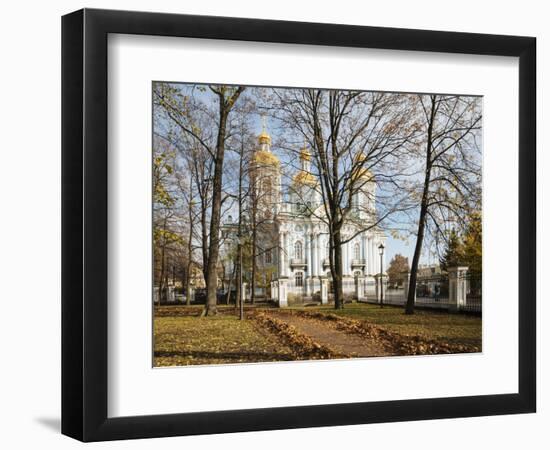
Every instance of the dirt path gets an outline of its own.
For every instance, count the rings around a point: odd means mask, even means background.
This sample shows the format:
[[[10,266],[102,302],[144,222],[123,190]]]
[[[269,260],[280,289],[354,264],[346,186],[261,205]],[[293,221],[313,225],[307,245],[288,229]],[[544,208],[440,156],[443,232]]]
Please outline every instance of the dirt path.
[[[271,313],[270,314],[296,328],[298,332],[308,336],[316,342],[329,348],[339,355],[345,357],[362,357],[385,356],[390,354],[381,343],[371,339],[339,330],[320,320],[288,314]]]

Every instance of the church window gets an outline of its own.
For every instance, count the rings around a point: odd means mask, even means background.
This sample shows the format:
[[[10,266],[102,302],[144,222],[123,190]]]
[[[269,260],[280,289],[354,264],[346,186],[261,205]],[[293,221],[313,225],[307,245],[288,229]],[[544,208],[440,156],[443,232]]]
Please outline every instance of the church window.
[[[303,251],[302,242],[297,240],[294,246],[294,257],[297,259],[302,259],[303,257]]]

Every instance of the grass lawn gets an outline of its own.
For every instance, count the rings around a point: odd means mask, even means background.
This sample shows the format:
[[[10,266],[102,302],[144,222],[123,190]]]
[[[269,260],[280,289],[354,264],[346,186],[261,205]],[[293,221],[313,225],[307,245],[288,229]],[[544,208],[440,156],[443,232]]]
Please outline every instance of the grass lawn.
[[[232,363],[291,360],[295,359],[291,350],[266,330],[259,330],[253,320],[239,321],[236,316],[225,315],[203,318],[195,316],[180,316],[170,317],[160,315],[154,318],[154,366],[163,366]]]
[[[458,314],[450,314],[416,309],[414,315],[405,315],[402,307],[386,306],[382,309],[379,305],[360,303],[346,304],[344,310],[335,310],[330,306],[326,306],[302,308],[293,308],[309,311],[313,310],[330,313],[359,320],[363,320],[400,334],[404,336],[420,336],[426,339],[431,339],[449,343],[477,345],[481,347],[482,333],[482,321],[481,317]]]

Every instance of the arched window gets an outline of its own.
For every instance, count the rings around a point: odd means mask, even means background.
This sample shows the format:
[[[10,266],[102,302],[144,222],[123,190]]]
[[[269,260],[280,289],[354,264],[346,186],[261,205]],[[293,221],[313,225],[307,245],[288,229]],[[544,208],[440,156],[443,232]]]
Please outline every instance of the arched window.
[[[301,241],[296,241],[294,247],[294,257],[297,259],[302,259],[303,255],[303,249]]]
[[[303,273],[301,272],[296,272],[295,277],[295,286],[298,287],[302,287],[303,285]]]
[[[265,263],[267,264],[271,264],[272,262],[272,256],[271,249],[269,250],[267,250],[265,254]]]
[[[355,243],[354,248],[354,259],[359,260],[360,258],[360,247],[359,243]]]

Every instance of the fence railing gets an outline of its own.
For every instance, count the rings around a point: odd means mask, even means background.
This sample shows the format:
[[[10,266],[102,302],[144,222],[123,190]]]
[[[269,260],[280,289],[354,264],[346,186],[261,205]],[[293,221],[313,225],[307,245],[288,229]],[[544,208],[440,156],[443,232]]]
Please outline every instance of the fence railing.
[[[446,274],[418,278],[416,285],[415,307],[448,311],[469,312],[478,314],[482,313],[482,299],[481,276],[473,273],[459,271],[451,276],[454,291],[450,292],[450,276]],[[382,297],[383,303],[389,305],[404,306],[407,301],[407,290],[403,287],[395,287],[396,284],[403,286],[408,280],[403,280],[399,283],[390,284],[384,279],[384,291]],[[365,301],[380,304],[380,297],[373,291],[371,295],[367,295]]]

